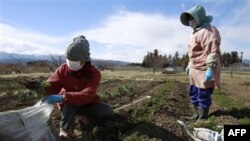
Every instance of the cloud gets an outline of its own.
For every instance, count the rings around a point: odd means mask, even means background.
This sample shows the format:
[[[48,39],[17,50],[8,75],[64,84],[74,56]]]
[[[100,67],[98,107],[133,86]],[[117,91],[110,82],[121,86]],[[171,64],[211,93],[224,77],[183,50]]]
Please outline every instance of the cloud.
[[[243,52],[244,52],[244,59],[250,59],[250,53],[249,49],[250,45],[250,29],[249,25],[242,26],[240,25],[238,26],[225,26],[220,28],[222,40],[221,49],[222,52],[226,52],[237,51],[238,53]]]
[[[0,51],[4,51],[8,52],[26,54],[59,54],[63,52],[62,47],[64,50],[65,38],[63,37],[54,37],[34,32],[27,30],[14,27],[11,26],[4,23],[0,23],[0,32],[1,30],[0,39],[0,47],[1,45]]]
[[[222,36],[226,39],[231,40],[236,40],[244,42],[248,42],[250,46],[250,25],[245,25],[241,24],[243,25],[231,26],[223,26],[221,27],[221,31],[224,36]]]
[[[121,10],[106,18],[100,23],[96,23],[96,25],[92,25],[93,28],[82,30],[78,32],[72,32],[72,34],[59,37],[52,36],[9,25],[5,23],[0,23],[0,51],[4,51],[18,53],[33,54],[57,54],[65,52],[65,48],[68,43],[75,35],[85,34],[91,45],[91,57],[99,59],[107,59],[136,62],[142,62],[144,55],[146,55],[148,51],[153,51],[154,49],[158,49],[160,54],[174,54],[177,50],[181,57],[187,50],[187,42],[189,34],[192,32],[191,28],[182,25],[179,19],[179,15],[173,16],[169,16],[158,13],[151,14],[147,13],[132,12],[124,10]],[[250,53],[249,49],[250,43],[250,23],[249,16],[245,15],[250,12],[249,5],[250,7],[250,2],[249,1],[243,6],[238,6],[233,9],[231,9],[232,13],[231,19],[225,19],[217,17],[216,19],[219,20],[218,28],[221,33],[222,39],[222,44],[221,46],[222,52],[239,51],[239,52],[243,51],[246,58],[250,59]],[[222,15],[217,15],[221,17]]]
[[[250,17],[246,15],[248,14],[246,13],[250,13],[250,8],[249,10],[250,5],[250,1],[245,1],[245,3],[243,5],[236,7],[230,11],[232,11],[230,18],[229,16],[230,19],[223,19],[223,23],[219,26],[219,28],[221,32],[222,40],[222,44],[221,49],[222,47],[222,52],[229,52],[233,51],[244,52],[244,58],[249,59],[250,59],[250,53],[249,49],[250,45]]]
[[[127,61],[142,62],[143,57],[147,54],[147,51],[152,51],[157,48],[161,54],[174,54],[177,50],[180,55],[186,53],[187,49],[187,43],[188,35],[192,32],[191,29],[180,24],[179,17],[169,17],[164,15],[158,14],[147,14],[135,12],[121,11],[116,14],[107,18],[102,24],[95,28],[84,31],[89,39],[93,41],[103,45],[103,53],[99,54],[91,53],[96,58],[111,59]],[[221,48],[222,52],[228,52],[235,51],[244,52],[244,57],[249,59],[250,55],[250,52],[248,48],[250,44],[250,26],[249,22],[243,22],[235,24],[235,21],[239,21],[242,16],[247,9],[250,12],[247,5],[241,8],[237,8],[238,12],[234,15],[231,15],[235,18],[231,21],[226,21],[220,24],[218,27],[222,37],[222,41]]]
[[[107,18],[99,27],[85,31],[83,31],[89,39],[100,44],[103,44],[106,51],[109,46],[109,51],[108,53],[109,59],[117,59],[127,61],[142,62],[143,57],[147,54],[147,51],[152,51],[157,48],[161,54],[173,54],[177,51],[184,53],[186,52],[186,47],[188,35],[190,32],[188,28],[180,24],[179,18],[172,17],[168,17],[160,14],[147,14],[135,12],[121,11],[116,14]]]
[[[234,13],[232,16],[232,18],[230,22],[235,23],[233,24],[238,24],[243,22],[243,23],[247,22],[249,26],[250,18],[248,15],[248,14],[250,11],[250,2],[249,0],[245,0],[240,7],[237,7],[232,10],[232,13]]]
[[[186,6],[183,2],[180,6],[183,8],[186,8]]]

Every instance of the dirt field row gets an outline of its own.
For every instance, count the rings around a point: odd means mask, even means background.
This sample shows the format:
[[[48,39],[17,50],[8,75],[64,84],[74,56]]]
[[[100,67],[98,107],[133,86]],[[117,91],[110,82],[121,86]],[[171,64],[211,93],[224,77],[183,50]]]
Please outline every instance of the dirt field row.
[[[242,92],[238,91],[237,96],[227,92],[226,89],[216,90],[213,96],[214,102],[210,110],[209,119],[198,124],[194,124],[188,119],[192,114],[192,109],[188,99],[188,80],[184,74],[163,75],[161,74],[152,75],[151,73],[142,73],[134,72],[135,74],[124,72],[116,73],[102,72],[103,78],[100,86],[98,90],[98,94],[104,102],[108,103],[115,109],[147,96],[151,96],[151,98],[126,107],[126,108],[116,111],[113,117],[100,123],[90,131],[84,132],[80,135],[77,140],[110,141],[120,141],[124,140],[129,141],[135,140],[148,141],[192,141],[180,124],[176,123],[178,119],[187,122],[190,128],[195,127],[203,127],[218,130],[217,125],[223,126],[225,124],[250,124],[250,111],[247,105],[250,105],[246,92],[250,88],[247,80],[242,82],[240,81],[241,77],[235,77],[233,81],[229,81],[235,84],[243,84],[242,88]],[[0,77],[0,112],[9,110],[20,109],[32,105],[41,98],[41,95],[19,83],[26,79],[37,78],[42,80],[46,80],[47,76],[43,75],[39,76]],[[58,109],[55,107],[50,119],[49,124],[56,137],[59,130],[59,122],[60,118]],[[222,81],[226,87],[230,87],[231,84],[226,81]],[[80,130],[78,125],[76,129]]]

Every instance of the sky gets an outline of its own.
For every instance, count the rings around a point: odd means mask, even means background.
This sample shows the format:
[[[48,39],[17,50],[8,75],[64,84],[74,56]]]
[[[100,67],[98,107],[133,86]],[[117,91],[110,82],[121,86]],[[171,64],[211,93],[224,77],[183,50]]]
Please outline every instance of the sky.
[[[243,52],[243,59],[250,59],[250,0],[0,0],[0,50],[11,53],[30,54],[41,54],[45,55],[56,54],[64,54],[68,46],[72,41],[73,38],[79,35],[85,35],[90,45],[91,57],[97,59],[103,59],[125,61],[141,63],[147,52],[153,52],[154,48],[158,50],[160,54],[174,55],[177,50],[180,56],[187,52],[187,43],[189,35],[192,33],[192,29],[181,24],[180,19],[180,14],[196,5],[202,5],[206,10],[206,14],[213,16],[213,20],[211,24],[217,27],[220,32],[222,40],[221,45],[221,53],[235,51],[239,53]]]

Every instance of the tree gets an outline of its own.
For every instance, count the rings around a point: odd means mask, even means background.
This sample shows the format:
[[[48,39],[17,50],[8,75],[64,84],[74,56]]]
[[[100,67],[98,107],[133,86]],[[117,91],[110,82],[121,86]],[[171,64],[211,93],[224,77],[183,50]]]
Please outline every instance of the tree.
[[[188,64],[189,60],[188,54],[183,54],[183,56],[180,60],[180,63],[181,67],[185,69]]]
[[[176,51],[176,52],[173,59],[173,66],[175,67],[180,65],[180,60],[178,51]]]
[[[236,51],[235,51],[231,52],[232,59],[231,57],[232,61],[231,63],[233,64],[234,63],[238,63],[240,60],[238,54],[238,52]]]
[[[241,64],[243,60],[242,61],[243,57],[243,52],[241,52],[241,56],[240,60]]]
[[[225,52],[225,53],[222,54],[223,62],[221,63],[225,66],[229,66],[229,65],[231,61],[230,62],[231,58],[230,60],[230,54]]]
[[[154,52],[148,52],[146,56],[145,55],[142,63],[143,68],[144,67],[152,67],[153,69],[153,74],[155,73],[156,69],[156,68],[160,68],[164,67],[167,62],[167,60],[166,55],[162,56],[161,54],[160,56],[157,49],[155,49]]]
[[[234,51],[230,53],[226,52],[225,51],[222,55],[222,58],[223,62],[222,62],[224,66],[230,66],[232,64],[242,62],[243,54],[243,52],[241,52],[241,54],[240,58],[237,51]]]

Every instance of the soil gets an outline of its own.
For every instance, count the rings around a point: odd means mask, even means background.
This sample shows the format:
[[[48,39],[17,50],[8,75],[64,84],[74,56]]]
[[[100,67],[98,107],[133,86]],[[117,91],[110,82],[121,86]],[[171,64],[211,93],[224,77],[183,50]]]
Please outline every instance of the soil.
[[[188,117],[192,116],[192,110],[191,106],[189,102],[187,91],[187,84],[178,82],[176,84],[169,94],[166,94],[166,100],[164,105],[159,110],[152,113],[152,121],[144,121],[137,119],[133,116],[134,110],[139,107],[140,107],[140,103],[126,108],[125,109],[115,113],[111,118],[101,122],[90,131],[85,131],[75,140],[88,141],[92,140],[95,141],[118,141],[123,140],[128,136],[135,136],[140,135],[144,141],[192,141],[190,137],[186,133],[182,126],[177,122],[178,119],[184,121],[189,122]],[[153,96],[166,81],[145,81],[139,80],[135,81],[131,80],[123,80],[115,79],[113,80],[109,80],[102,82],[98,90],[99,93],[103,91],[111,93],[117,93],[117,88],[122,86],[127,85],[133,86],[129,91],[117,96],[109,98],[103,101],[109,104],[115,109],[120,107],[133,101],[141,98],[145,96]],[[6,111],[16,109],[20,109],[29,106],[33,105],[36,101],[33,99],[22,101],[16,99],[16,97],[8,98],[3,93],[0,97],[0,101],[1,107],[0,111]],[[215,102],[212,107],[210,112],[210,116],[213,115],[222,124],[229,123],[234,124],[238,124],[237,118],[229,114],[225,114],[223,107],[219,107]],[[55,105],[49,124],[56,137],[59,130],[60,113]],[[77,125],[76,129],[80,130],[79,126]],[[16,83],[16,80],[7,80],[12,81]]]

